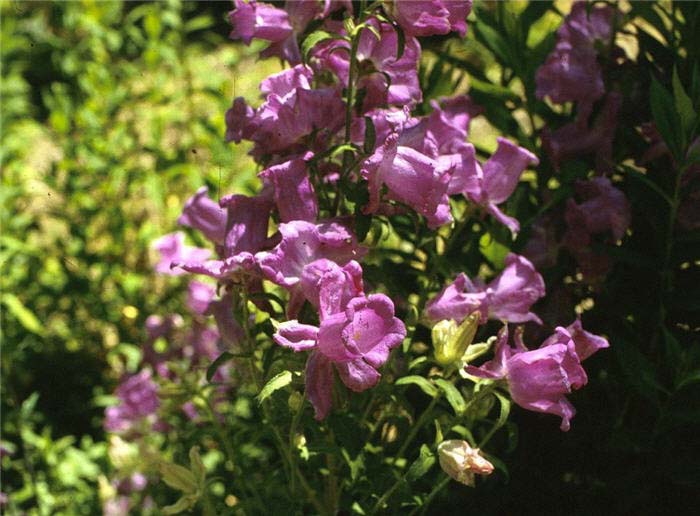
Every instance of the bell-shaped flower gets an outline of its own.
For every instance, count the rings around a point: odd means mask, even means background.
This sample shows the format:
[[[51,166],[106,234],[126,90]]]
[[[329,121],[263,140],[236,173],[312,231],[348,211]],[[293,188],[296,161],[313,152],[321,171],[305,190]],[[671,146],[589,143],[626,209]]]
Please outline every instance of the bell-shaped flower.
[[[391,14],[407,35],[420,36],[443,35],[453,31],[463,38],[467,31],[466,19],[471,9],[472,0],[392,0],[390,10]]]
[[[433,321],[452,319],[461,322],[466,316],[475,311],[481,312],[482,322],[491,319],[513,322],[534,321],[541,324],[539,317],[530,311],[531,306],[545,294],[544,280],[527,259],[511,252],[506,258],[504,270],[486,286],[481,281],[472,281],[462,272],[454,282],[444,288],[426,305],[426,316]]]
[[[569,340],[574,342],[576,353],[581,361],[583,361],[601,349],[609,348],[609,342],[603,337],[591,333],[583,329],[581,322],[580,315],[572,324],[565,328],[557,327],[555,333],[546,340],[544,342],[541,347],[545,347],[552,344],[561,343],[567,344]]]
[[[562,431],[568,431],[570,427],[570,420],[575,414],[575,409],[565,396],[587,384],[587,376],[580,363],[573,340],[561,332],[556,341],[535,350],[527,350],[521,340],[516,338],[516,348],[509,347],[507,326],[504,326],[499,335],[494,358],[480,367],[466,366],[465,371],[472,376],[490,379],[505,379],[513,401],[523,408],[534,411],[559,415],[562,419],[560,427]],[[556,330],[558,334],[564,328]]]
[[[307,172],[307,161],[313,157],[313,153],[309,152],[302,157],[297,157],[283,163],[269,167],[257,175],[266,183],[272,185],[274,193],[274,198],[281,222],[289,222],[293,220],[305,220],[313,223],[318,218],[318,202]]]
[[[425,217],[430,227],[434,228],[451,221],[447,189],[450,179],[449,169],[437,161],[409,147],[399,145],[399,135],[394,132],[362,165],[362,176],[368,180],[369,202],[365,209],[369,213],[378,212],[380,205],[382,188],[386,184],[389,198],[406,204]]]
[[[271,5],[253,0],[234,0],[234,8],[229,14],[229,20],[232,26],[232,30],[229,36],[232,39],[241,39],[245,45],[250,45],[253,38],[276,42],[284,40],[292,34],[292,27],[290,23],[288,13]]]

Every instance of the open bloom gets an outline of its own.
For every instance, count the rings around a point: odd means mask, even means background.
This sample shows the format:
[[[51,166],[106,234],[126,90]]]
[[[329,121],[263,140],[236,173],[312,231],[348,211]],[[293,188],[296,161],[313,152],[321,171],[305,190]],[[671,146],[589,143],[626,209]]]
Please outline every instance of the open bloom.
[[[531,263],[524,257],[511,253],[506,257],[504,270],[487,285],[478,281],[472,281],[462,272],[453,283],[447,286],[426,305],[426,314],[430,320],[435,321],[446,319],[453,319],[461,322],[466,316],[475,311],[480,311],[482,322],[492,319],[514,322],[534,321],[541,324],[539,317],[530,311],[531,306],[545,294],[544,280]]]
[[[275,343],[298,351],[312,351],[307,362],[306,373],[306,384],[307,396],[314,407],[317,420],[325,418],[331,407],[332,400],[333,370],[335,369],[345,385],[353,391],[360,392],[376,385],[381,376],[377,369],[387,361],[391,349],[399,345],[406,334],[405,326],[394,314],[394,303],[384,294],[374,294],[367,296],[357,291],[358,287],[356,272],[360,264],[343,269],[326,261],[312,263],[307,267],[318,269],[311,275],[319,281],[311,281],[311,291],[318,285],[318,304],[321,326],[302,324],[295,320],[286,321],[280,325],[274,336]],[[354,291],[360,295],[347,299]],[[317,295],[312,292],[309,297]]]

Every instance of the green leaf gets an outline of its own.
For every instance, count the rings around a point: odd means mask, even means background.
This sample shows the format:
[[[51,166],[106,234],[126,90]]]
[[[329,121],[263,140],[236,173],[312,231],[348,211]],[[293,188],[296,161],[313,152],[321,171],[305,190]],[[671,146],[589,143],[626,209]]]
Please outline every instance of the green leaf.
[[[292,375],[291,371],[286,370],[279,373],[269,380],[258,395],[258,402],[261,404],[274,392],[289,385],[292,381]]]
[[[477,33],[488,49],[490,49],[501,63],[507,66],[511,64],[510,51],[506,42],[496,30],[482,21],[478,21],[475,26]]]
[[[176,503],[162,508],[162,514],[167,515],[172,515],[180,513],[190,509],[195,505],[197,501],[197,497],[194,495],[188,495],[180,498]]]
[[[682,141],[682,130],[679,117],[676,111],[676,106],[673,98],[669,92],[652,76],[651,82],[650,95],[651,110],[655,124],[662,138],[669,148],[676,161],[680,162],[682,158],[681,151],[684,145]]]
[[[510,411],[511,405],[511,401],[506,397],[502,394],[497,391],[493,391],[495,395],[499,401],[500,405],[500,409],[499,416],[496,423],[496,428],[503,426],[506,422],[508,418]]]
[[[504,262],[506,257],[510,251],[510,249],[504,245],[498,242],[488,233],[484,233],[479,241],[479,248],[482,255],[491,262],[492,265],[498,269],[502,269],[504,266]]]
[[[676,109],[679,115],[686,141],[688,137],[692,136],[693,127],[694,127],[697,115],[696,111],[693,107],[692,101],[684,89],[681,83],[678,75],[677,68],[674,67],[672,79],[672,85]]]
[[[8,310],[20,323],[25,329],[40,336],[43,336],[45,329],[34,313],[25,306],[22,303],[18,297],[9,293],[4,293],[2,296],[2,301],[8,309]]]
[[[193,494],[197,489],[197,481],[191,471],[184,467],[176,464],[165,462],[160,462],[159,469],[163,480],[168,486],[181,491],[187,494]]]
[[[319,43],[331,39],[335,39],[336,37],[330,33],[322,30],[317,30],[308,35],[304,40],[301,46],[302,55],[304,58],[306,60],[310,51]]]
[[[461,393],[454,384],[444,379],[440,378],[435,380],[435,384],[444,392],[447,400],[457,415],[463,414],[466,409],[466,403]]]
[[[190,466],[192,471],[199,485],[202,486],[204,485],[206,477],[206,469],[202,461],[198,446],[194,446],[189,450]]]
[[[235,357],[234,355],[228,352],[222,352],[207,369],[206,374],[206,378],[209,383],[212,379],[219,367],[229,360]]]
[[[434,397],[438,395],[438,390],[430,381],[425,378],[421,376],[413,375],[408,376],[396,380],[395,385],[407,385],[412,384],[417,386],[425,393],[430,397]]]
[[[419,457],[413,462],[407,472],[405,477],[408,482],[412,482],[423,476],[431,469],[435,462],[435,457],[427,445],[423,444],[420,449]]]

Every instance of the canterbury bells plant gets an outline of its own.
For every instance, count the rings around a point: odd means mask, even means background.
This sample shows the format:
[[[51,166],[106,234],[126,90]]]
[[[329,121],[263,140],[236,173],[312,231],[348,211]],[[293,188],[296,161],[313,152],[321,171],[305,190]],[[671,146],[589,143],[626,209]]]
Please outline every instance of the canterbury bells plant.
[[[524,409],[556,431],[575,426],[576,391],[590,382],[583,364],[594,352],[609,347],[606,339],[583,329],[580,312],[549,310],[548,288],[530,251],[546,247],[519,235],[537,237],[532,218],[519,209],[543,159],[532,132],[497,133],[483,123],[488,106],[480,106],[458,73],[443,73],[448,48],[466,38],[472,0],[391,1],[309,0],[266,3],[254,0],[236,0],[229,15],[231,38],[283,63],[283,69],[260,82],[260,98],[235,98],[225,116],[227,142],[248,142],[257,168],[257,189],[214,196],[205,184],[186,201],[177,223],[183,228],[154,241],[155,272],[188,282],[186,310],[150,316],[138,374],[125,376],[116,391],[118,403],[106,411],[105,427],[121,445],[138,449],[120,468],[123,480],[138,472],[151,483],[166,482],[172,498],[149,500],[169,515],[190,509],[206,514],[265,514],[278,507],[291,514],[408,513],[425,510],[451,490],[479,489],[481,482],[503,482],[507,460],[502,458],[514,433],[510,414]],[[606,273],[587,245],[595,234],[610,236],[612,245],[623,238],[629,221],[629,203],[607,176],[616,93],[607,91],[597,53],[612,51],[615,10],[577,3],[557,35],[556,47],[536,75],[536,96],[579,105],[577,122],[543,134],[555,165],[570,155],[590,150],[597,154],[597,177],[579,179],[566,207],[564,243],[587,275]],[[133,493],[110,494],[130,498],[121,505],[137,510]],[[478,118],[481,135],[472,141],[471,125]],[[591,106],[602,100],[595,118]]]

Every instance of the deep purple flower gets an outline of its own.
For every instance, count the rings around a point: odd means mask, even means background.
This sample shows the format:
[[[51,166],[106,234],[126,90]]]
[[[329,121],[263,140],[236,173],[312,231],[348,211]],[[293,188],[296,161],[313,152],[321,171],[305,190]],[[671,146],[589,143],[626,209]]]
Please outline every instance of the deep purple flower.
[[[527,259],[512,253],[506,257],[504,270],[487,285],[477,281],[472,281],[462,272],[453,283],[447,286],[426,305],[426,314],[433,322],[451,318],[459,322],[471,313],[477,310],[481,312],[482,322],[492,319],[514,322],[534,321],[541,324],[539,317],[530,311],[531,306],[545,294],[545,285],[541,276]]]
[[[199,230],[203,235],[216,244],[223,244],[224,239],[226,232],[226,212],[215,202],[207,197],[208,189],[205,185],[199,189],[186,203],[181,216],[177,219],[179,224]]]
[[[119,400],[119,405],[106,408],[104,426],[107,431],[118,432],[129,430],[133,424],[146,417],[155,414],[160,404],[157,394],[159,388],[153,381],[149,370],[145,369],[128,377],[116,388],[115,394]]]
[[[573,340],[564,333],[557,336],[557,341],[531,351],[524,347],[521,340],[516,339],[517,346],[513,348],[508,345],[508,336],[507,325],[500,332],[496,346],[494,359],[479,367],[469,366],[465,368],[470,375],[483,378],[507,380],[509,390],[513,401],[525,409],[558,415],[562,418],[560,429],[567,432],[570,427],[570,420],[575,414],[575,409],[565,396],[587,384],[587,376],[580,363]],[[558,333],[564,328],[557,328]]]
[[[184,245],[185,235],[182,231],[165,235],[153,242],[152,247],[159,252],[161,258],[155,267],[156,272],[171,275],[177,275],[184,274],[184,271],[173,269],[173,264],[192,261],[193,262],[198,262],[206,260],[211,254],[211,250],[188,246]]]
[[[308,152],[302,157],[297,157],[283,163],[269,167],[258,174],[261,179],[268,184],[272,185],[274,192],[274,197],[281,222],[289,222],[293,220],[305,220],[313,223],[318,218],[318,202],[307,172],[307,161],[313,157],[313,153]]]
[[[426,36],[447,34],[452,31],[457,32],[460,37],[465,37],[467,29],[466,19],[471,9],[471,0],[393,0],[390,11],[405,33],[414,36]]]

